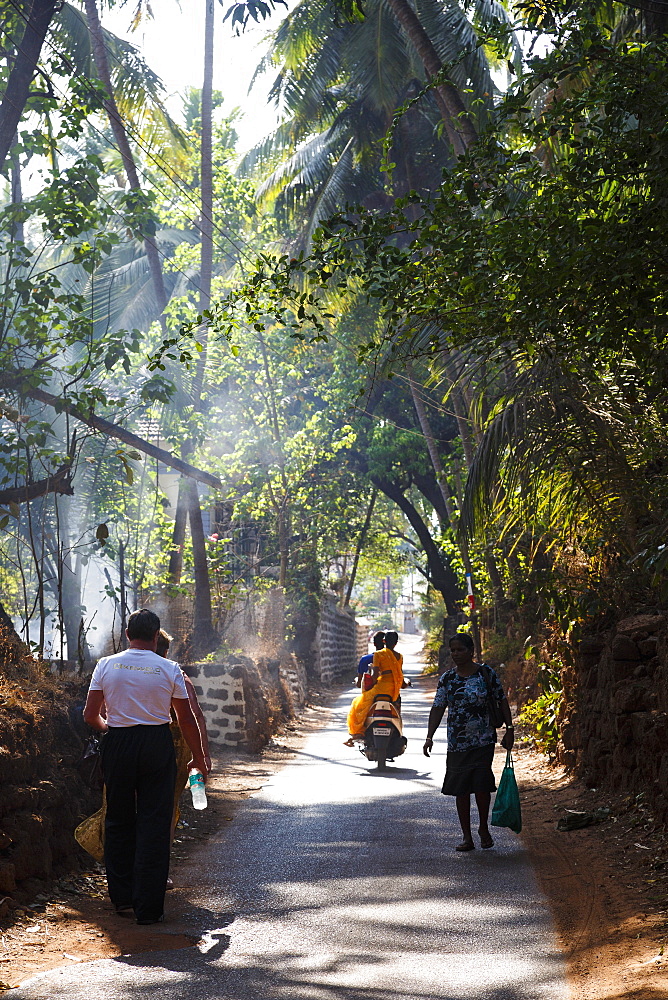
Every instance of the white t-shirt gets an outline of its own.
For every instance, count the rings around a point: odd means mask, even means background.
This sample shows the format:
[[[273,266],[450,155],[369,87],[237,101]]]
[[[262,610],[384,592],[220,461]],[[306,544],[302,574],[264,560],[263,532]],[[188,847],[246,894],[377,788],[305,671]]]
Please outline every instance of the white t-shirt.
[[[117,654],[99,659],[91,679],[90,690],[103,692],[107,715],[107,723],[111,728],[139,725],[160,725],[170,722],[170,708],[172,698],[187,699],[188,695],[181,670],[177,662],[162,657],[150,650],[128,649]]]

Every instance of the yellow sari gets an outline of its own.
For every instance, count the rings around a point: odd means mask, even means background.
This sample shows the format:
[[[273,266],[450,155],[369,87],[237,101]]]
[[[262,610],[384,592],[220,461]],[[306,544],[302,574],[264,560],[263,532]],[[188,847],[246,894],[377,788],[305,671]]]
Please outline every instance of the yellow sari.
[[[402,688],[403,680],[403,674],[402,670],[403,658],[401,654],[397,654],[388,648],[375,651],[373,659],[373,667],[377,677],[376,683],[370,690],[363,692],[353,700],[348,716],[348,730],[351,736],[364,734],[366,720],[372,703],[381,695],[386,696],[390,701],[394,701],[398,698]]]

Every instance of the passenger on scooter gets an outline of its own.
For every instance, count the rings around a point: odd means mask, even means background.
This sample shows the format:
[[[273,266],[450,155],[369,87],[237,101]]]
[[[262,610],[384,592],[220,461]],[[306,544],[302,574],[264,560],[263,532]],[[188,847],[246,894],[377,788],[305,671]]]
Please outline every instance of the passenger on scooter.
[[[368,653],[361,657],[358,664],[357,672],[357,676],[355,680],[355,686],[359,688],[361,687],[362,678],[365,673],[369,671],[372,665],[374,654]],[[385,632],[379,631],[373,635],[372,641],[376,651],[383,649],[385,642]]]
[[[396,703],[404,683],[402,668],[403,656],[394,649],[399,639],[396,631],[387,631],[385,635],[385,647],[374,653],[371,673],[376,683],[367,691],[363,692],[353,700],[348,716],[348,729],[350,736],[345,745],[352,746],[355,739],[363,738],[366,720],[370,707],[381,695]]]

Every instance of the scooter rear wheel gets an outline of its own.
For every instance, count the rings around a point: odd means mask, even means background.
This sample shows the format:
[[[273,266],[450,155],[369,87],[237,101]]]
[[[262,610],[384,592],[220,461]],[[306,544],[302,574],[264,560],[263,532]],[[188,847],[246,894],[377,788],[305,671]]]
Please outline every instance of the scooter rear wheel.
[[[382,771],[386,770],[386,751],[377,750],[377,770]]]

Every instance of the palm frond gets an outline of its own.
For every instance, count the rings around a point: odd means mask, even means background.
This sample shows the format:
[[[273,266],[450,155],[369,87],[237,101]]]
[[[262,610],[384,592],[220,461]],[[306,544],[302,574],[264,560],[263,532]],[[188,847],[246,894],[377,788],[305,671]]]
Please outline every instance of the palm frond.
[[[315,135],[306,143],[298,148],[268,176],[258,189],[257,198],[261,203],[275,199],[286,187],[294,184],[297,178],[306,191],[313,184],[318,184],[335,148],[335,139],[329,129],[323,133]]]
[[[141,129],[147,117],[160,123],[171,144],[176,143],[183,146],[186,140],[181,130],[168,113],[163,103],[164,87],[160,78],[146,62],[136,46],[103,28],[105,42],[109,56],[110,74],[115,97],[120,113]],[[71,61],[73,70],[84,78],[93,79],[97,76],[88,27],[84,14],[71,4],[65,2],[54,20],[52,31]]]
[[[629,413],[622,397],[595,370],[575,377],[568,367],[546,358],[513,375],[491,411],[467,481],[462,513],[462,529],[471,536],[477,531],[484,533],[486,524],[502,509],[504,517],[518,509],[526,523],[574,528],[585,518],[600,531],[624,516],[632,526],[637,517],[636,475],[629,460]]]
[[[300,240],[303,244],[300,248],[307,252],[315,231],[322,221],[331,216],[345,203],[344,199],[349,195],[351,188],[350,180],[353,173],[353,142],[351,138],[332,165],[328,176],[320,188],[310,207],[308,222]]]
[[[278,159],[289,151],[292,144],[292,124],[289,120],[282,123],[271,133],[247,152],[241,159],[237,167],[238,176],[245,177],[257,176],[269,167],[274,167]]]
[[[400,96],[412,79],[424,80],[424,71],[418,63],[413,52],[390,10],[382,1],[369,6],[364,22],[352,26],[347,34],[343,63],[350,93],[359,97],[364,95],[365,103],[377,111],[383,112],[388,126],[392,115],[400,103]]]

